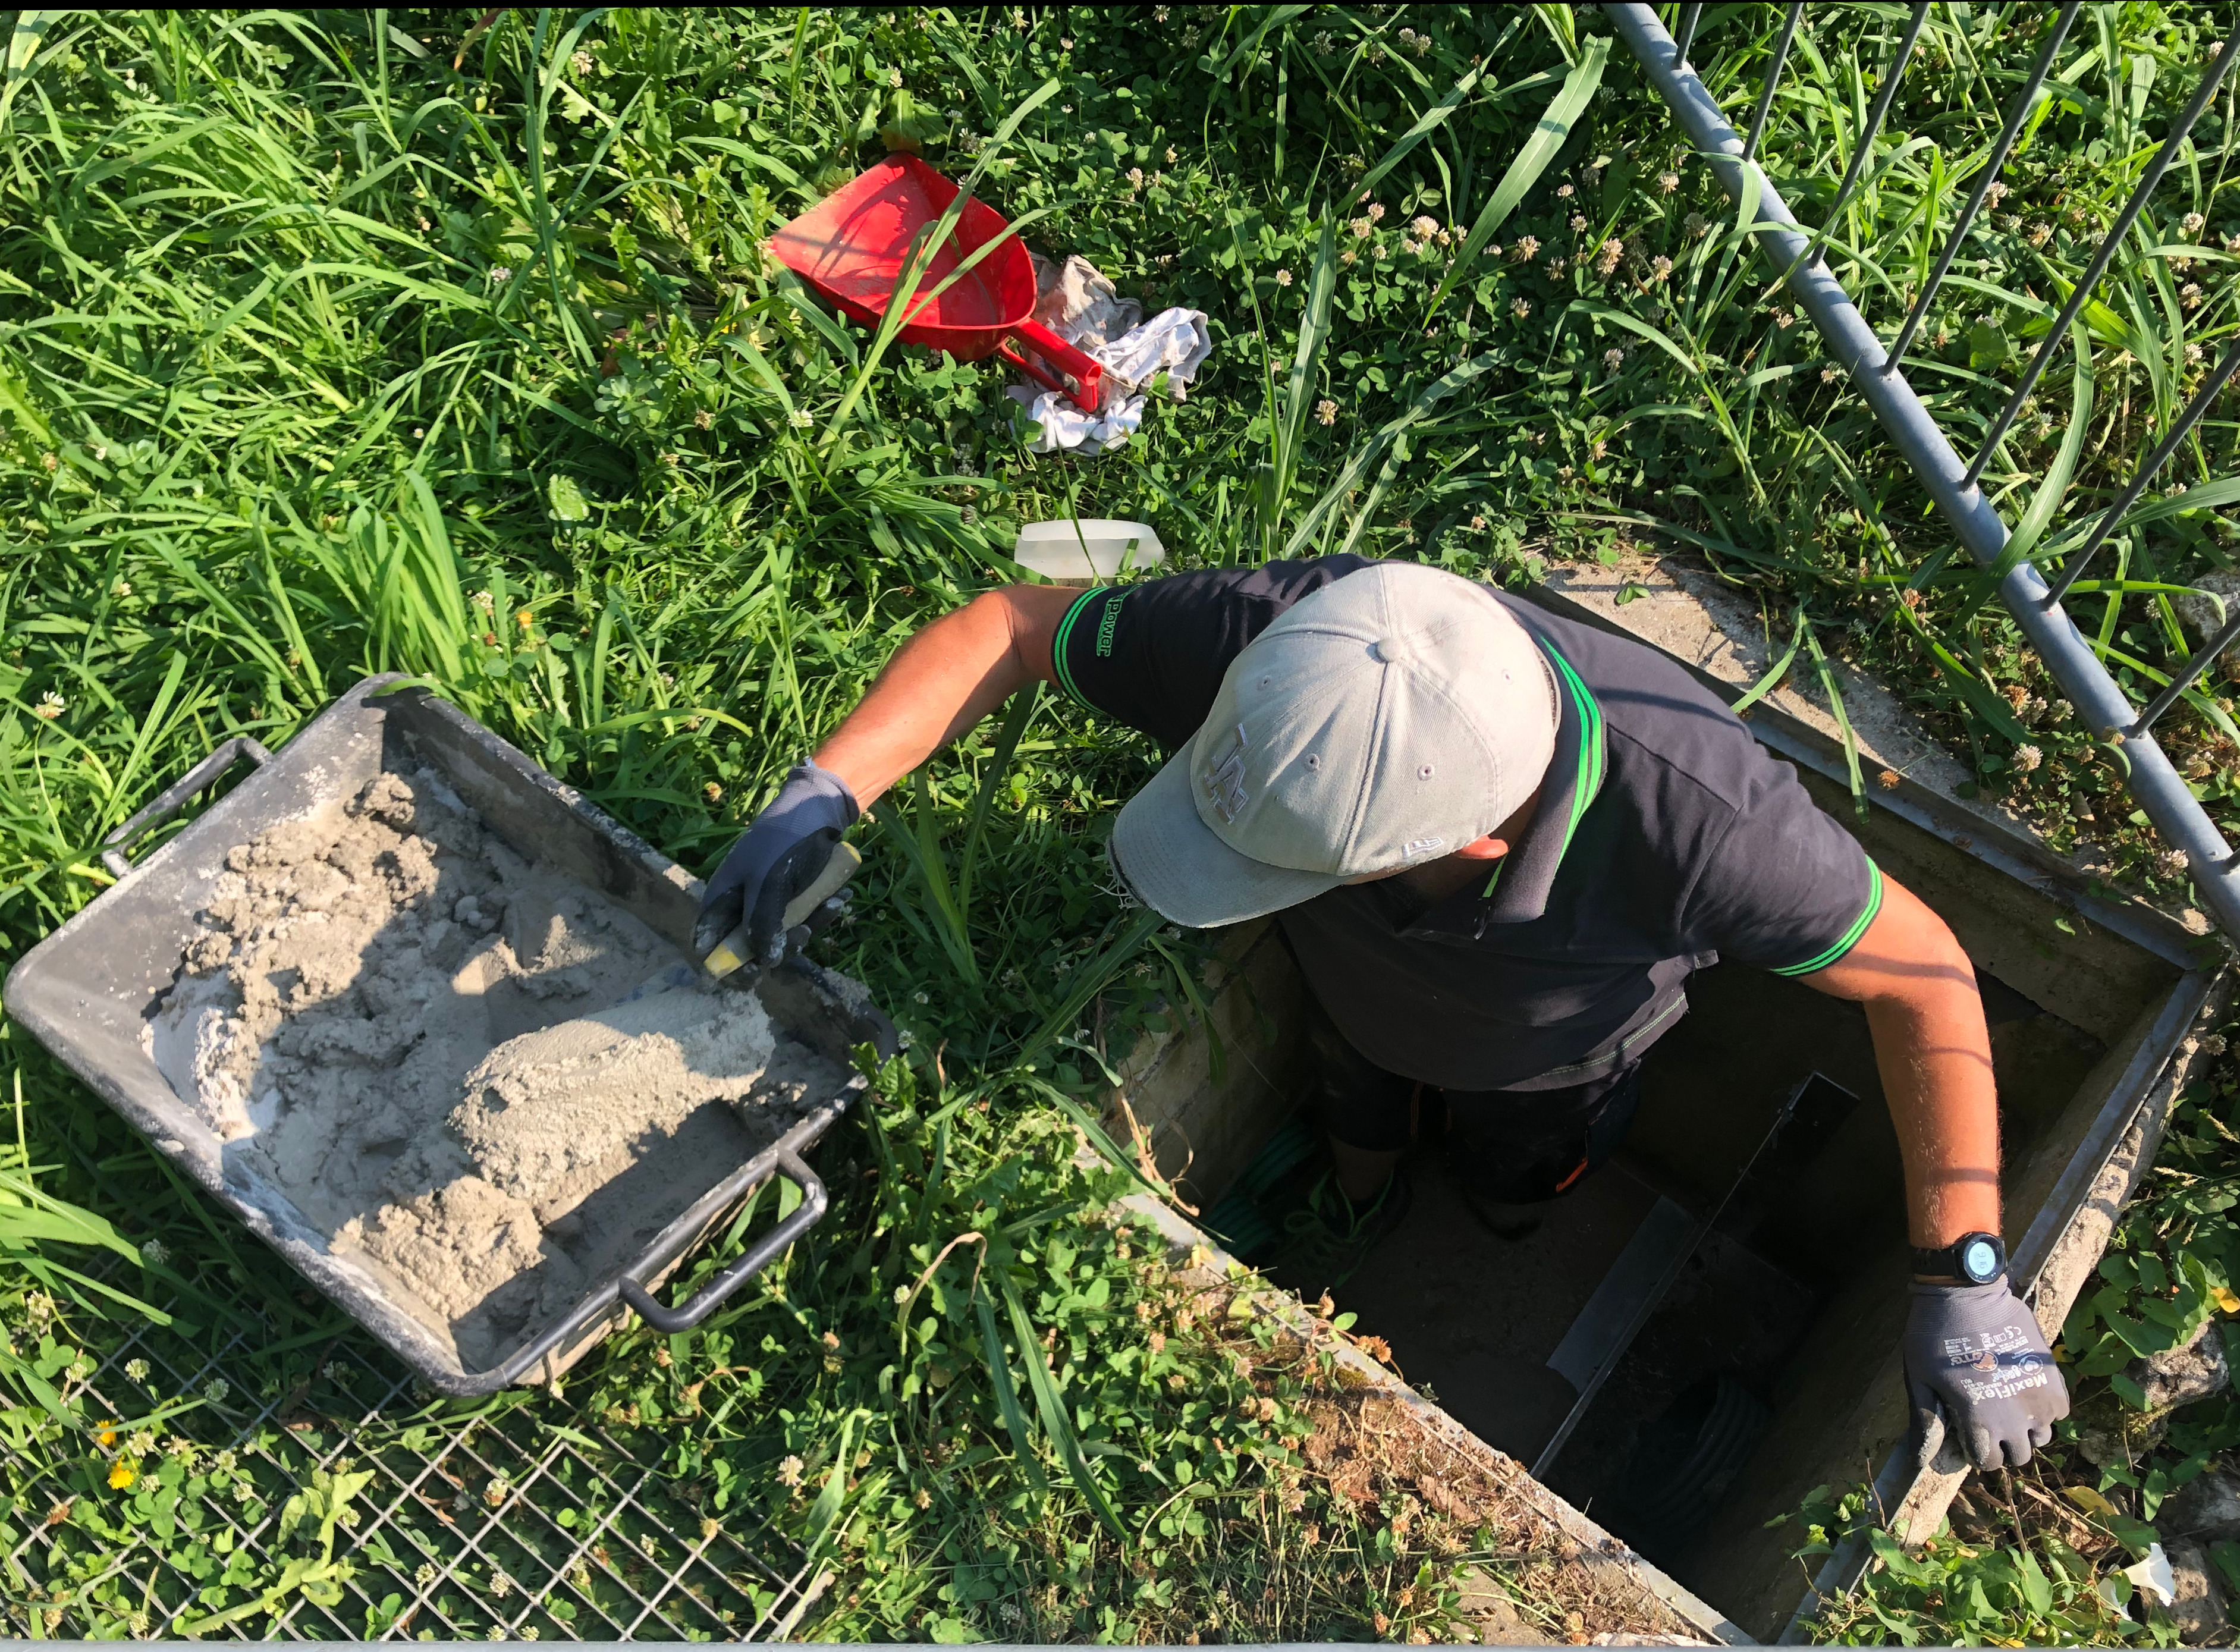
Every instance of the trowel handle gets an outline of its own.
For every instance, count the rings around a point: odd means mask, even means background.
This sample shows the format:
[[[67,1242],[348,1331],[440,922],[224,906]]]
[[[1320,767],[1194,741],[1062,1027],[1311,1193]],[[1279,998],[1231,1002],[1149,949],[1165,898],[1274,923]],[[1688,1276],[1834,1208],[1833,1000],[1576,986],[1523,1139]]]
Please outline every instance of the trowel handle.
[[[1097,362],[1039,323],[1027,320],[1010,329],[1010,337],[1023,341],[1042,360],[1020,353],[1008,338],[997,350],[1002,357],[1046,387],[1062,392],[1084,411],[1094,413],[1099,410],[1103,367]]]
[[[836,844],[823,869],[810,886],[787,906],[782,916],[783,929],[790,930],[806,922],[820,905],[843,887],[862,867],[860,853],[844,841]],[[709,952],[703,964],[710,976],[719,979],[737,970],[748,961],[749,944],[748,926],[743,923]]]
[[[747,1252],[684,1303],[675,1309],[665,1308],[640,1284],[626,1276],[617,1282],[618,1294],[647,1322],[664,1333],[674,1334],[695,1328],[743,1285],[780,1255],[821,1218],[828,1205],[825,1186],[794,1149],[779,1148],[772,1174],[782,1174],[802,1188],[802,1204]],[[767,1186],[767,1178],[756,1187]]]

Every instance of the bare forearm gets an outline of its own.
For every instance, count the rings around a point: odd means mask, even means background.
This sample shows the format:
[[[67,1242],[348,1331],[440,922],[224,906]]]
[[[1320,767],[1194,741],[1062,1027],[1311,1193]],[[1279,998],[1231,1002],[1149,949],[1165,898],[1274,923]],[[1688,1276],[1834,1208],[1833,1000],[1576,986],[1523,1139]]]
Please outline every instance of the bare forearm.
[[[1924,994],[1927,1003],[1893,997],[1870,1001],[1865,1006],[1880,1075],[1904,1163],[1909,1223],[1912,1243],[1932,1248],[1950,1243],[1969,1232],[2000,1232],[1999,1155],[1996,1094],[1988,1037],[1978,998],[1971,986],[1965,994]]]
[[[840,776],[863,808],[945,743],[960,736],[1028,682],[1048,676],[1050,610],[1062,612],[1066,594],[1046,588],[1015,588],[985,595],[925,626],[902,645],[858,705],[815,753],[816,763]]]
[[[1914,1244],[1939,1248],[1971,1231],[2000,1232],[1999,1158],[1996,1089],[1990,1040],[1972,964],[1943,922],[1894,879],[1885,878],[1883,906],[1850,955],[1804,980],[1817,989],[1862,1003],[1866,1012],[1885,1096],[1904,1166],[1909,1227]]]

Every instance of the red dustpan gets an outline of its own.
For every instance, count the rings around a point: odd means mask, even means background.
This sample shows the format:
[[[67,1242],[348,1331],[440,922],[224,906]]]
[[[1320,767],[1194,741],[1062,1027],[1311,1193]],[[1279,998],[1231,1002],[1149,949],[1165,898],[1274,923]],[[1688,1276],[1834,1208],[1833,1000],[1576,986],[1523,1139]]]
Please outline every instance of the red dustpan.
[[[1101,364],[1030,319],[1037,292],[1028,251],[999,214],[977,199],[968,199],[952,233],[922,276],[898,336],[968,361],[999,356],[1090,413],[1099,408]],[[897,154],[875,165],[777,233],[769,243],[770,252],[845,313],[876,326],[893,297],[917,231],[938,219],[957,196],[957,186],[911,154]],[[960,277],[949,281],[960,263],[991,241],[999,243]],[[1013,342],[1023,342],[1034,354],[1022,354]]]

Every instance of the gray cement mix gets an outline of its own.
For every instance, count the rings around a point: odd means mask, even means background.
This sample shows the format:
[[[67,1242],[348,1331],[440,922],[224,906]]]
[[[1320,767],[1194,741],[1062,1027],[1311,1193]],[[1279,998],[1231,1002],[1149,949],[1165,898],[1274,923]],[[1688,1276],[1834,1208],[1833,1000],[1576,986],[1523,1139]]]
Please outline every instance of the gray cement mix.
[[[452,1336],[463,1363],[486,1366],[536,1327],[566,1311],[725,1172],[844,1080],[838,1069],[781,1035],[752,991],[708,985],[668,942],[596,893],[514,853],[430,770],[379,776],[351,800],[280,824],[231,851],[172,988],[150,1017],[143,1040],[172,1088],[226,1144],[227,1172],[275,1190],[410,1311]]]

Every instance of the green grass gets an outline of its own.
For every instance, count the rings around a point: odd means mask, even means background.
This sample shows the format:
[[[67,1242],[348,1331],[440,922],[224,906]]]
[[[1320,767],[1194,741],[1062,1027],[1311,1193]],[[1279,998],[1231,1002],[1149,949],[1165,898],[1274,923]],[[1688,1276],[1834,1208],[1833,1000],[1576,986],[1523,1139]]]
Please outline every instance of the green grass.
[[[2140,886],[2183,890],[2016,633],[1732,226],[1735,216],[1589,11],[1179,7],[1157,23],[1139,12],[691,13],[343,12],[17,14],[0,108],[0,959],[12,960],[105,887],[99,841],[167,780],[232,732],[277,743],[364,673],[416,673],[697,870],[714,863],[782,770],[838,717],[909,629],[1011,572],[1014,526],[1070,512],[1149,519],[1186,566],[1351,548],[1505,581],[1661,536],[1758,595],[1779,633],[1888,674],[1994,793],[2037,815],[2057,845],[2089,831]],[[678,1482],[746,1488],[798,1542],[837,1545],[819,1634],[1021,1633],[1157,1635],[1245,1597],[1235,1566],[1263,1567],[1237,1629],[1368,1633],[1417,1562],[1270,1548],[1283,1455],[1222,1453],[1196,1398],[1103,1396],[1159,1453],[1080,1453],[1063,1415],[1148,1344],[1147,1322],[1110,1317],[1051,1395],[990,1353],[1030,1322],[1070,1325],[1065,1268],[1130,1282],[1042,1129],[1188,994],[1195,941],[1130,922],[1109,883],[1100,834],[1157,756],[1135,738],[1047,699],[942,757],[870,828],[858,920],[824,945],[943,1060],[949,1095],[835,1140],[837,1209],[784,1276],[698,1339],[626,1339],[543,1417],[661,1413],[701,1374],[749,1361]],[[1157,403],[1137,442],[1090,463],[1029,455],[991,367],[954,363],[833,320],[757,250],[767,233],[883,150],[880,132],[908,133],[1050,250],[1083,251],[1130,292],[1208,311],[1217,348],[1186,404]],[[104,1347],[138,1311],[59,1269],[179,1302],[269,1300],[256,1336],[298,1350],[337,1324],[10,1028],[23,1176],[63,1205],[0,1202],[7,1427],[63,1482],[105,1460],[41,1403],[71,1349]],[[2207,8],[2127,3],[2084,10],[1999,204],[1973,236],[1909,370],[1959,445],[1983,426],[2227,20]],[[1986,482],[2041,560],[2075,540],[2233,329],[2229,96],[2221,98],[2088,312],[2089,373],[2058,360]],[[1940,7],[1829,256],[1874,323],[1892,330],[2034,45],[2012,9]],[[2096,645],[2142,697],[2187,655],[2172,596],[2229,563],[2236,423],[2224,403],[2140,506],[2076,602]],[[1768,163],[1808,222],[1831,194],[1903,8],[1814,10],[1769,129]],[[1049,1216],[977,1288],[970,1245],[939,1265],[941,1355],[891,1343],[892,1295],[987,1212]],[[1709,8],[1694,57],[1732,113],[1747,110],[1779,9]],[[2234,811],[2230,706],[2199,695],[2164,736],[2219,815]],[[1155,1577],[1123,1569],[1096,1498],[1127,1529],[1179,1518]],[[46,1221],[109,1221],[143,1265],[111,1276]],[[897,1181],[883,1154],[973,1155],[956,1192]],[[110,1580],[55,1633],[130,1623],[135,1582]],[[1181,1443],[1231,1476],[1184,1498],[1154,1472]],[[880,1466],[817,1480],[843,1436]],[[925,1429],[950,1429],[956,1461],[925,1479]],[[241,1328],[238,1308],[183,1312],[197,1336]],[[950,1370],[943,1422],[917,1376]]]

